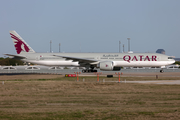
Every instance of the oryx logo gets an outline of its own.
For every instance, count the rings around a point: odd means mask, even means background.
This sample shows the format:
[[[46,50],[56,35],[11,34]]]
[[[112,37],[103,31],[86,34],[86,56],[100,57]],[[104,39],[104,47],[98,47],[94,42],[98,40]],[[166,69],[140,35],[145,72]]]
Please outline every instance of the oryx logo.
[[[20,39],[11,33],[10,32],[11,38],[12,38],[16,41],[12,41],[15,43],[15,47],[18,55],[19,54],[22,52],[20,51],[23,51],[29,52],[30,49],[28,47],[23,41],[20,40],[22,39]]]

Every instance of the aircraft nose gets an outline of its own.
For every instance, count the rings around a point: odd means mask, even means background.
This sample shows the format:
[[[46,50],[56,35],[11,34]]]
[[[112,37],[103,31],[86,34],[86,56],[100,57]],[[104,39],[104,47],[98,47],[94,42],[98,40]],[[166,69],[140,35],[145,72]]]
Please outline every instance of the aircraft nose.
[[[175,60],[173,60],[173,63],[175,63]]]
[[[171,64],[175,63],[175,62],[174,58],[171,62]]]
[[[172,64],[176,62],[174,61],[176,60],[173,59],[169,60],[167,64],[171,65]]]

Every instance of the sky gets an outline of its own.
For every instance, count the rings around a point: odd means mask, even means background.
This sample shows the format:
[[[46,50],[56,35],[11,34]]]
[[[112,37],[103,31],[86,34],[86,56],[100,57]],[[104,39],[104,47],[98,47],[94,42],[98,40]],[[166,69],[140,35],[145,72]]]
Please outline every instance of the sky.
[[[5,56],[2,54],[16,54],[14,46],[9,33],[10,30],[14,30],[37,52],[50,52],[50,39],[52,42],[52,52],[59,52],[59,43],[61,44],[60,48],[61,52],[110,52],[108,53],[119,52],[119,40],[121,43],[121,52],[124,44],[126,53],[128,50],[128,42],[127,38],[130,38],[130,50],[136,53],[150,52],[155,53],[157,49],[164,49],[167,55],[180,58],[179,45],[180,47],[180,0],[0,0],[0,42],[1,40],[0,49],[0,57]]]

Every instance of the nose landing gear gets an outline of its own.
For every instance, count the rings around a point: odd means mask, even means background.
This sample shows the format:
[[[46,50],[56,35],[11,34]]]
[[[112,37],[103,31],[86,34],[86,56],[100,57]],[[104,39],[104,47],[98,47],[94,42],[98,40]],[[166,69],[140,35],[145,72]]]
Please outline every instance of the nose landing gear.
[[[165,71],[162,69],[161,68],[160,73],[163,73]]]

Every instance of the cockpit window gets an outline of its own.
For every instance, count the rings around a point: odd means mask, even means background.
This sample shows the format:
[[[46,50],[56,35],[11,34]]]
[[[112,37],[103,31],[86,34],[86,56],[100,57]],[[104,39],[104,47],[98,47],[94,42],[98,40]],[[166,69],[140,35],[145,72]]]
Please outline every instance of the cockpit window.
[[[173,59],[173,57],[168,57],[168,59]]]

